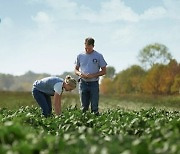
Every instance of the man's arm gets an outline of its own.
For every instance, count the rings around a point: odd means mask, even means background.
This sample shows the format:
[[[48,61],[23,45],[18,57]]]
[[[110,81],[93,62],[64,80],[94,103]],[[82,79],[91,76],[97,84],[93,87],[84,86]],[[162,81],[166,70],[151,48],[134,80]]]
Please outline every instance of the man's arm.
[[[60,96],[59,94],[55,92],[54,97],[54,107],[56,115],[60,115],[61,113],[61,101],[62,93]]]
[[[91,79],[89,78],[94,78],[105,75],[106,73],[106,67],[107,66],[103,67],[100,69],[102,70],[94,74],[89,74],[88,73],[87,78]]]
[[[79,66],[76,66],[75,69],[75,74],[79,76],[80,78],[84,78],[87,79],[87,77],[88,79],[87,74],[84,74],[79,71]]]
[[[75,74],[79,76],[81,75],[81,72],[79,70],[79,66],[76,66],[75,69]]]

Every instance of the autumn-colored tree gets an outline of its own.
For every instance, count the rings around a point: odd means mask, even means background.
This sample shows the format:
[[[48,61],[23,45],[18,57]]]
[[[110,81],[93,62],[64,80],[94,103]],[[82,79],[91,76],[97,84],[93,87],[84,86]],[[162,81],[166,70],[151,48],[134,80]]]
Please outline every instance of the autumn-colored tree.
[[[145,72],[141,67],[137,65],[134,65],[129,68],[125,70],[124,70],[118,74],[117,75],[115,79],[114,80],[116,90],[118,94],[125,93],[134,93],[141,92],[141,82],[145,74]]]
[[[180,93],[180,75],[177,75],[177,77],[176,75],[172,86],[171,87],[171,93],[173,94]]]
[[[163,77],[162,75],[162,80],[160,90],[163,94],[171,94],[171,86],[173,85],[174,81],[176,75],[180,73],[180,67],[176,60],[172,59],[174,60],[170,60],[169,64],[165,66],[165,68],[163,72],[162,73]]]
[[[114,90],[113,85],[113,81],[109,78],[104,78],[101,80],[100,89],[100,93],[105,95],[108,94],[112,94]]]
[[[179,74],[180,74],[180,66],[177,62],[177,61],[173,59],[171,60],[170,60],[169,64],[165,65],[159,64],[154,65],[148,72],[146,77],[143,83],[143,90],[145,93],[156,94],[171,94],[172,88],[171,88],[174,82],[175,77]]]
[[[143,92],[153,94],[161,94],[161,90],[160,89],[162,83],[163,73],[161,72],[164,72],[165,66],[166,65],[159,64],[155,64],[148,72],[143,82]]]
[[[113,79],[115,75],[115,68],[112,66],[108,66],[106,69],[106,75],[104,76],[103,77],[101,81],[100,88],[100,93],[105,94],[112,94],[114,91],[113,83]]]

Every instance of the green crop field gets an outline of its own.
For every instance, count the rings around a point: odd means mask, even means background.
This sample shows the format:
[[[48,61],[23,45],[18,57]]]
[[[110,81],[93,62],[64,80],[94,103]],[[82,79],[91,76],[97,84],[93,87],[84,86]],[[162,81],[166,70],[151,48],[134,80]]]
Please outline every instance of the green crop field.
[[[127,95],[122,95],[120,96],[100,96],[100,104],[99,102],[100,111],[103,111],[109,109],[115,109],[118,107],[125,109],[133,110],[148,109],[152,107],[155,107],[160,109],[173,110],[180,110],[180,95],[174,96],[157,96]],[[3,91],[1,92],[0,93],[0,108],[17,109],[21,107],[22,106],[30,106],[34,105],[35,106],[37,105],[31,94],[31,92],[8,92]],[[67,92],[63,94],[62,103],[62,107],[65,108],[69,106],[76,106],[80,107],[79,95]]]
[[[72,94],[65,94],[62,101],[63,107],[63,113],[59,116],[52,116],[48,118],[44,118],[41,114],[41,109],[37,106],[30,93],[23,92],[0,92],[0,99],[0,153],[4,154],[8,153],[27,154],[35,154],[33,153],[47,154],[51,153],[54,154],[58,153],[65,154],[86,154],[114,154],[118,153],[127,154],[180,154],[180,115],[179,96],[160,97],[140,96],[123,96],[119,97],[101,96],[100,103],[101,116],[96,116],[90,112],[84,113],[81,112],[80,108],[78,95]]]

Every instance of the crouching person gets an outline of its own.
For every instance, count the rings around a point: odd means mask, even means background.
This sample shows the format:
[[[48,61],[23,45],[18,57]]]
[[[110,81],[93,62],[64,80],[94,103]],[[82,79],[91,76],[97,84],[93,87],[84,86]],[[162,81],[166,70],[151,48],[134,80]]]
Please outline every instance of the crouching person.
[[[76,80],[70,76],[68,75],[64,79],[57,77],[47,77],[40,80],[37,80],[33,83],[32,94],[34,98],[42,110],[42,114],[46,117],[50,116],[52,113],[52,109],[51,96],[54,96],[54,110],[56,115],[60,115],[61,113],[61,100],[63,91],[65,88],[65,91],[70,91],[76,88]]]

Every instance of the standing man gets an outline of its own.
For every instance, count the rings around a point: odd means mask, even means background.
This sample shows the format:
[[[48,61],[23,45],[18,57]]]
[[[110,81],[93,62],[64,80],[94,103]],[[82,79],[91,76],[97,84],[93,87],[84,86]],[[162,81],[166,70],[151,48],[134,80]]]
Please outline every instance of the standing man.
[[[89,37],[85,39],[85,52],[78,55],[76,60],[75,63],[75,74],[79,76],[79,82],[80,80],[79,86],[80,98],[81,104],[83,111],[84,112],[88,110],[90,104],[91,102],[91,112],[93,112],[97,115],[99,115],[98,107],[99,101],[99,85],[98,80],[99,82],[99,76],[105,75],[106,73],[106,66],[107,64],[103,57],[103,55],[94,50],[94,39]]]

